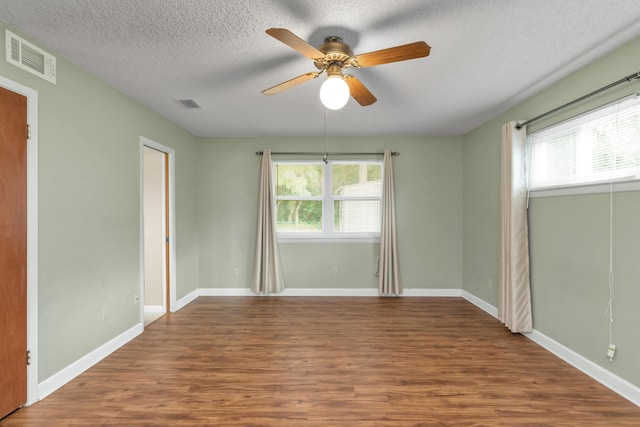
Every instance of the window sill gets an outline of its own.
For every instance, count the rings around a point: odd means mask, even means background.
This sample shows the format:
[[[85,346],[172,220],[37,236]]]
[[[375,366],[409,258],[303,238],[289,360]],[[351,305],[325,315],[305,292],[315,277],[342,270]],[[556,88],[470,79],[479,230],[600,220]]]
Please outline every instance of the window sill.
[[[373,237],[369,236],[363,237],[304,237],[288,237],[277,237],[278,243],[325,243],[375,243],[379,243],[380,239],[379,237]]]
[[[529,196],[531,198],[546,197],[575,195],[588,194],[609,193],[611,189],[611,182],[598,182],[596,183],[582,184],[570,186],[547,187],[530,191]],[[613,181],[613,192],[640,191],[640,179],[632,179],[634,180],[617,181]]]

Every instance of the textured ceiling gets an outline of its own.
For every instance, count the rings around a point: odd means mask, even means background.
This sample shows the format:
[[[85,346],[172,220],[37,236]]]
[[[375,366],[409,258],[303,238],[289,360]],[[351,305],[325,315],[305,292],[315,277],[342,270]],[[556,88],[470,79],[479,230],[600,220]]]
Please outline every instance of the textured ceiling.
[[[461,135],[630,39],[640,35],[640,0],[345,0],[341,1],[213,0],[0,0],[0,18],[36,39],[41,46],[81,66],[178,125],[199,136],[285,136],[323,135],[325,113],[318,96],[322,77],[274,96],[262,96],[261,90],[315,69],[311,61],[264,33],[269,27],[285,27],[317,47],[327,35],[341,36],[357,54],[422,40],[432,46],[430,57],[352,71],[378,99],[378,103],[362,108],[352,99],[343,110],[326,112],[326,131],[330,135]],[[203,108],[194,110],[185,109],[176,99],[193,99]],[[621,77],[637,70],[620,70]]]

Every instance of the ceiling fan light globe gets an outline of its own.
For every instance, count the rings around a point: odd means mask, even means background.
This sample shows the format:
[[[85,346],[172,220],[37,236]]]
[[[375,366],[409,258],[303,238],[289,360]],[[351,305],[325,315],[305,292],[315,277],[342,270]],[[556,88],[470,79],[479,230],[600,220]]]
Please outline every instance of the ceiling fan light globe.
[[[326,108],[333,110],[338,110],[344,107],[348,101],[350,96],[350,92],[348,84],[343,80],[342,76],[329,76],[326,81],[322,85],[320,91],[320,97],[321,101]]]

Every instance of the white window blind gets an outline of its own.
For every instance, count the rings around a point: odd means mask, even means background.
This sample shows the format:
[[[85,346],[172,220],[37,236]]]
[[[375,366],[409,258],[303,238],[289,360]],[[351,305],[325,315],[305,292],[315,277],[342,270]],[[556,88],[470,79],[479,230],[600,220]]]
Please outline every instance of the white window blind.
[[[529,135],[530,151],[530,163],[529,186],[531,190],[588,184],[602,182],[631,180],[640,179],[640,96],[636,95],[579,116]]]

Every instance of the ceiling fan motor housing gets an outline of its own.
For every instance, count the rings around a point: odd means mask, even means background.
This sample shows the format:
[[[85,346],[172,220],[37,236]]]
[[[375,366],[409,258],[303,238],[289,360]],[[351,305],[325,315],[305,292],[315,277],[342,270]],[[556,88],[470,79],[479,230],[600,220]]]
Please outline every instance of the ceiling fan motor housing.
[[[317,68],[321,70],[327,70],[338,65],[339,69],[351,67],[358,67],[357,63],[354,58],[352,49],[343,42],[342,38],[335,36],[332,36],[325,38],[325,43],[317,49],[326,55],[322,58],[314,60],[314,63]]]

